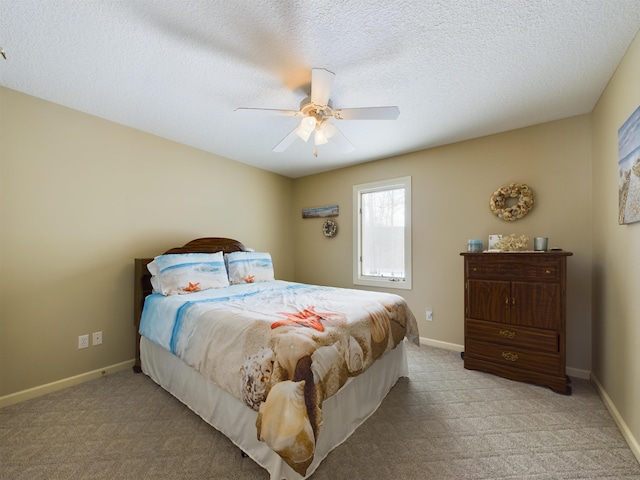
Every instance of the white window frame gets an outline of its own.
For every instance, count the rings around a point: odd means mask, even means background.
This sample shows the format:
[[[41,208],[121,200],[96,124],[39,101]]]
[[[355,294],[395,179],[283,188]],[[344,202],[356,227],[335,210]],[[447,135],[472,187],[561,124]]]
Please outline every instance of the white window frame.
[[[407,176],[398,178],[367,183],[353,186],[353,213],[354,224],[353,267],[353,284],[359,285],[410,290],[412,288],[411,259],[411,177]],[[404,188],[405,192],[404,263],[405,279],[387,277],[365,276],[361,274],[362,256],[362,210],[361,206],[362,194],[378,191]]]

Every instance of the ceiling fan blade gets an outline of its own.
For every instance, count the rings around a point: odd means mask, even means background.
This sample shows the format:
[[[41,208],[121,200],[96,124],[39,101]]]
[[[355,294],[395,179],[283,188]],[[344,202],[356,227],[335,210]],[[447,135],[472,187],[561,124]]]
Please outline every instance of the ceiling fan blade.
[[[292,145],[298,137],[297,133],[298,127],[297,127],[292,131],[280,142],[271,150],[278,153],[279,153],[284,151]]]
[[[335,74],[325,69],[317,68],[312,68],[311,95],[311,102],[320,106],[325,106],[329,103],[329,98]]]
[[[396,120],[400,113],[398,106],[385,106],[383,107],[374,107],[354,108],[338,109],[333,111],[334,115],[334,118],[341,120]]]
[[[336,127],[335,134],[331,137],[330,142],[335,144],[343,153],[349,153],[355,150],[355,148],[345,135]]]
[[[262,116],[271,115],[292,116],[296,116],[300,115],[300,112],[295,110],[271,109],[254,108],[239,107],[235,109],[235,112],[244,113]]]

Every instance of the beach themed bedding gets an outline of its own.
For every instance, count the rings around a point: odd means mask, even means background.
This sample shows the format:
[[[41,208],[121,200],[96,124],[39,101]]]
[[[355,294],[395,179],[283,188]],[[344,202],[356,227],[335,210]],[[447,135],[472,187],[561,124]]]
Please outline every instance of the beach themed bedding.
[[[407,337],[417,343],[417,323],[402,297],[392,294],[317,286],[275,280],[240,284],[179,295],[152,294],[146,298],[139,333],[156,344],[170,351],[201,374],[243,402],[257,412],[256,435],[297,472],[303,476],[313,460],[315,445],[322,423],[322,402],[338,391],[350,377],[357,376]]]

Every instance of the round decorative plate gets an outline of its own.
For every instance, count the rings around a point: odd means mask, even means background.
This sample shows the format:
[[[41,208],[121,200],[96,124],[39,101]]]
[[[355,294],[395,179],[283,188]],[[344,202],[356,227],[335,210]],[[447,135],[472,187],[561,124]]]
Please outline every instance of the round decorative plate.
[[[335,222],[331,220],[326,220],[323,224],[323,232],[326,237],[334,237],[337,233],[338,228],[336,222]]]

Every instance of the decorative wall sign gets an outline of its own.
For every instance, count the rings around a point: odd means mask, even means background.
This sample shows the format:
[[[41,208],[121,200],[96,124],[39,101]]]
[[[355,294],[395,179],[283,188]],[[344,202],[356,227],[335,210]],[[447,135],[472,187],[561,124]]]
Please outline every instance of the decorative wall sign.
[[[635,111],[620,128],[618,132],[618,165],[619,175],[618,179],[619,187],[619,209],[618,220],[619,224],[628,224],[640,221],[640,106]]]
[[[302,218],[317,218],[334,217],[339,215],[339,205],[334,205],[336,206],[331,206],[311,208],[302,209]]]

